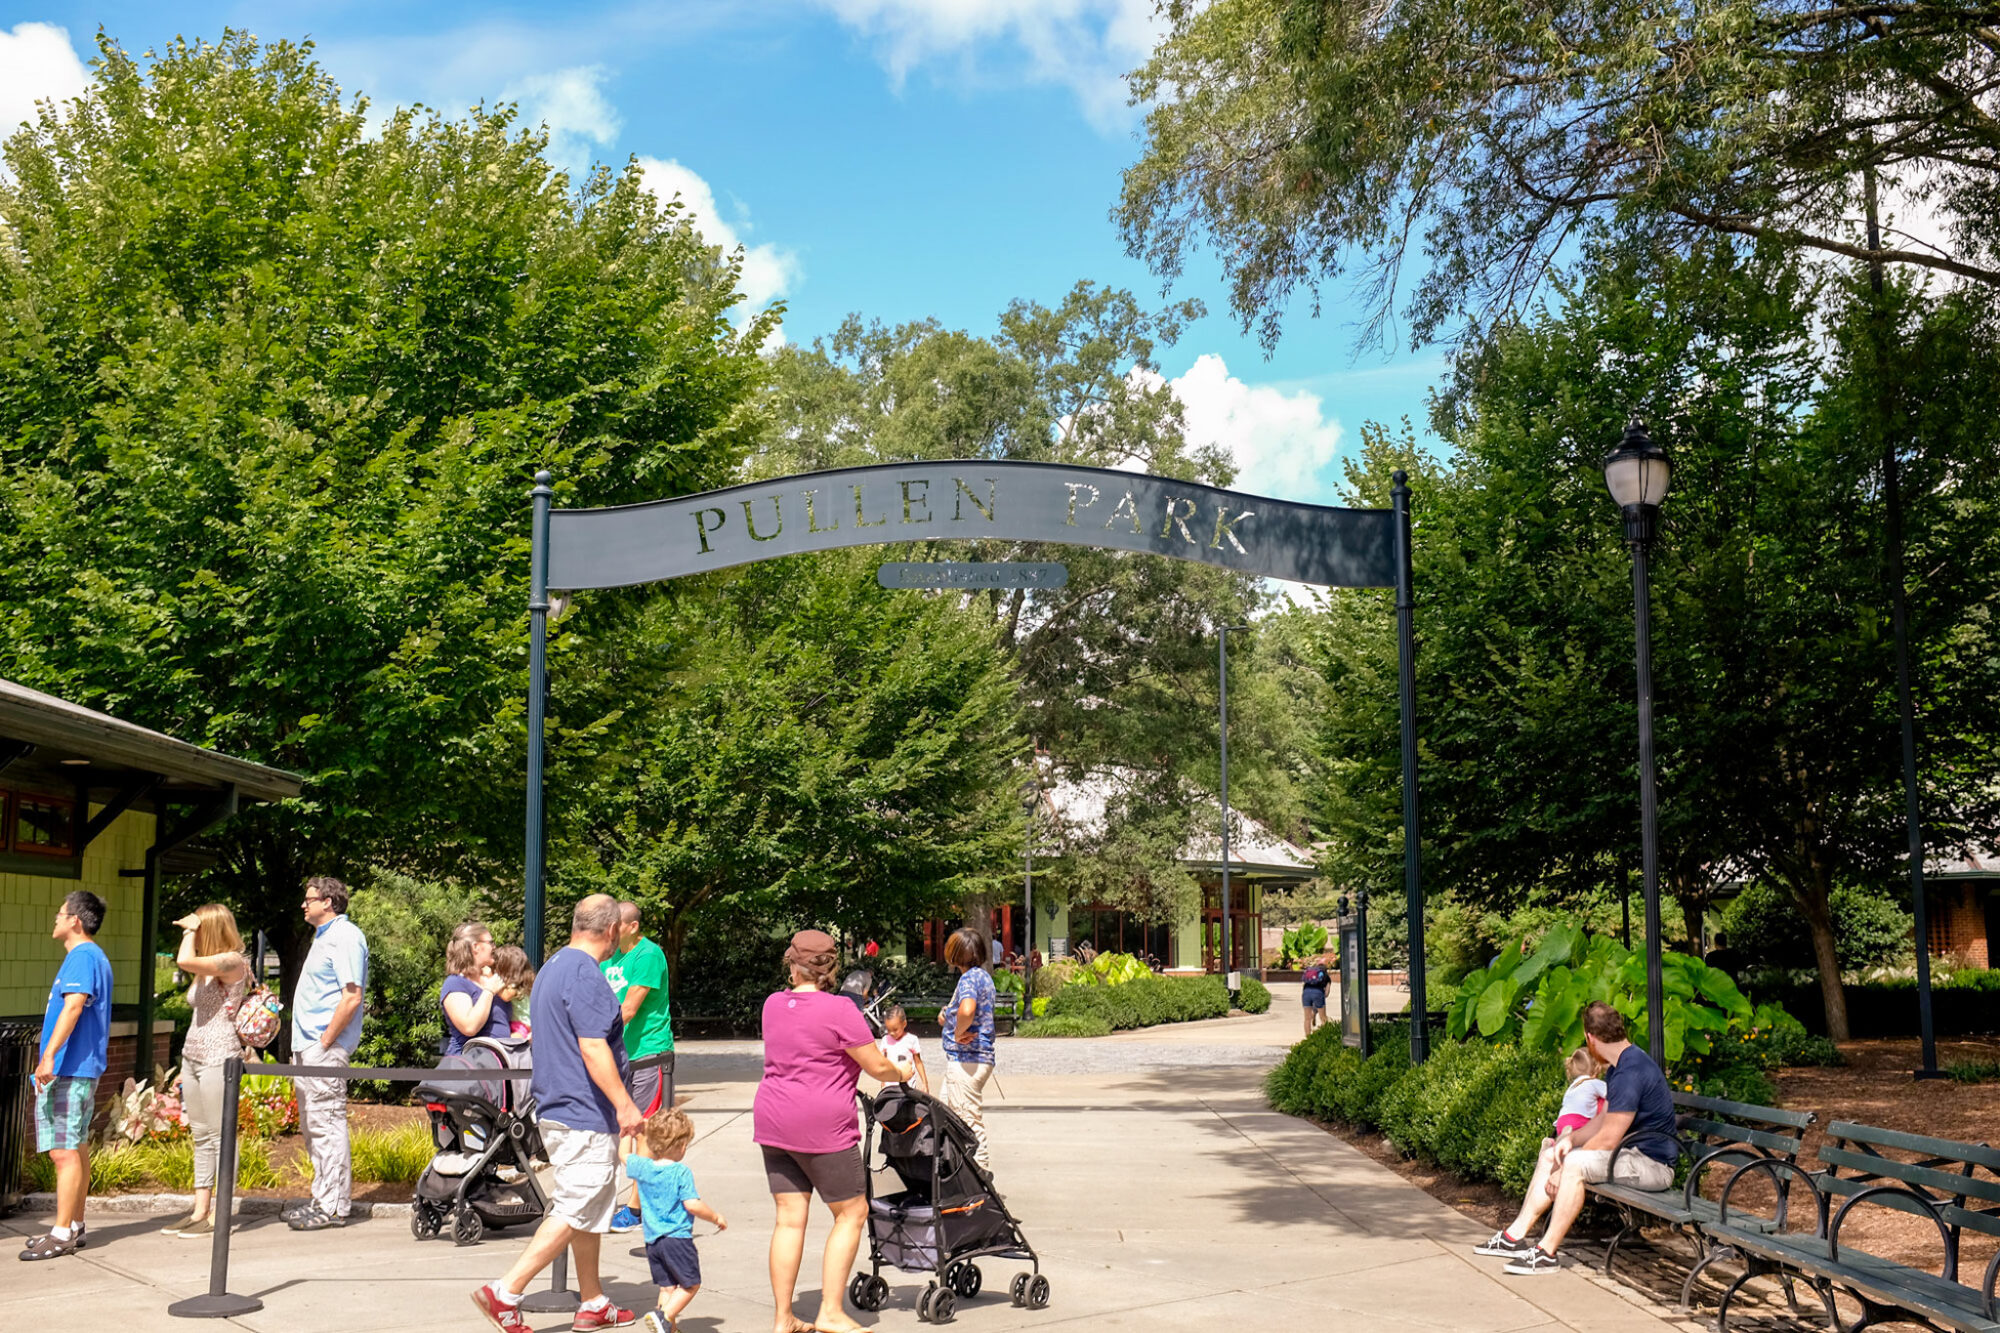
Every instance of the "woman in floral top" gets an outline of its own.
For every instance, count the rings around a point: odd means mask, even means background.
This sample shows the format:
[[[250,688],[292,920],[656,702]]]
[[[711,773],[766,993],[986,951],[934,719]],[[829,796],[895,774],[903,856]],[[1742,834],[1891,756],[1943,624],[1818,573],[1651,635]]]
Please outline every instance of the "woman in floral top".
[[[210,1204],[220,1151],[226,1061],[243,1050],[236,1028],[237,1013],[247,989],[250,970],[239,929],[229,908],[212,902],[175,922],[184,931],[176,960],[178,970],[193,977],[188,996],[194,1019],[184,1046],[180,1080],[184,1110],[192,1131],[194,1156],[194,1200],[192,1213],[162,1229],[165,1234],[194,1238],[212,1236],[214,1227]]]
[[[994,1021],[995,983],[980,962],[987,955],[979,933],[968,927],[955,932],[946,943],[945,963],[962,972],[948,1007],[940,1014],[945,1056],[944,1103],[974,1131],[977,1143],[975,1160],[982,1169],[991,1170],[987,1131],[983,1119],[983,1092],[994,1067],[995,1026]]]

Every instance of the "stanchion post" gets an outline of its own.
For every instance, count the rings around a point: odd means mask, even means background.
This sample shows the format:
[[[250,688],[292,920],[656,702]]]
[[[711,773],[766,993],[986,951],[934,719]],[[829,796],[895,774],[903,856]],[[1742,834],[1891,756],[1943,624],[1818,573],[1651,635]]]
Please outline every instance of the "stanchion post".
[[[264,1304],[255,1297],[232,1294],[228,1289],[228,1272],[232,1222],[233,1190],[238,1159],[238,1111],[244,1065],[239,1055],[226,1062],[220,1160],[213,1196],[214,1225],[209,1292],[171,1304],[168,1313],[180,1318],[229,1318],[261,1310]]]

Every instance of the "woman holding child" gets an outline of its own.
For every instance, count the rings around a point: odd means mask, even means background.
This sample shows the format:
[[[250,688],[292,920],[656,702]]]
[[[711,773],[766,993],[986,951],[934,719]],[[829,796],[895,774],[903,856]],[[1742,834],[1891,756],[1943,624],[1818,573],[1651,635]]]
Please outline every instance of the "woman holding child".
[[[753,1102],[753,1138],[760,1146],[777,1215],[769,1256],[776,1333],[798,1333],[809,1328],[825,1333],[850,1333],[861,1328],[843,1309],[844,1290],[859,1247],[867,1209],[855,1095],[861,1073],[886,1083],[902,1081],[901,1071],[878,1047],[856,1004],[837,992],[837,945],[826,933],[809,929],[795,934],[785,955],[791,987],[767,998],[761,1015],[766,1067]],[[809,1326],[790,1311],[802,1257],[811,1196],[817,1191],[834,1218],[823,1256],[820,1310]]]
[[[461,1053],[467,1040],[481,1036],[502,1040],[508,1037],[512,1021],[511,1004],[501,996],[506,984],[494,966],[495,949],[492,934],[482,922],[467,920],[454,929],[446,946],[446,964],[449,972],[440,989],[440,1004],[444,1018],[445,1043],[442,1054],[449,1056]]]

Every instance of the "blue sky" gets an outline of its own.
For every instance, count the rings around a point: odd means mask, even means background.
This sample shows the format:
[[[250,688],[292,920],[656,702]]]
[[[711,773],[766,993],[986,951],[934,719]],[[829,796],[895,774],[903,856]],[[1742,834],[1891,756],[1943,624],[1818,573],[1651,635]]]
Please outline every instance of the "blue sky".
[[[332,75],[382,105],[419,101],[453,111],[479,100],[513,99],[555,133],[554,154],[571,165],[641,156],[657,189],[681,191],[713,241],[747,247],[746,288],[760,300],[785,300],[787,337],[803,343],[832,330],[850,311],[891,322],[927,317],[984,334],[1014,297],[1053,302],[1084,277],[1159,298],[1161,282],[1126,255],[1109,215],[1124,167],[1138,155],[1139,114],[1125,106],[1121,78],[1154,40],[1151,0],[743,0],[625,7],[558,3],[526,6],[324,0],[286,5],[0,0],[0,117],[17,122],[31,97],[73,93],[99,26],[135,52],[177,35],[214,37],[229,25],[266,37],[314,38]],[[1443,372],[1437,350],[1355,353],[1356,322],[1341,291],[1330,291],[1317,321],[1301,302],[1271,358],[1233,324],[1215,267],[1197,261],[1171,294],[1204,299],[1212,312],[1161,358],[1187,406],[1191,432],[1236,451],[1246,488],[1303,500],[1332,499],[1340,454],[1357,444],[1361,422],[1409,417],[1422,427],[1426,393]]]

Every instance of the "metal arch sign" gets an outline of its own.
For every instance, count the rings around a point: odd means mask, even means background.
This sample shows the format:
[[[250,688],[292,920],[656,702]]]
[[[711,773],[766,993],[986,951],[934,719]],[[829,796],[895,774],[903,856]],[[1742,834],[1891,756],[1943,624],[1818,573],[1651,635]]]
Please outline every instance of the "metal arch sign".
[[[547,588],[574,590],[642,584],[790,555],[870,544],[923,540],[1027,541],[1119,549],[1201,562],[1248,574],[1327,586],[1389,587],[1397,583],[1395,511],[1330,507],[1277,500],[1160,476],[1077,466],[1021,462],[947,461],[881,465],[792,476],[625,507],[549,511]]]
[[[1245,574],[1327,586],[1395,588],[1403,780],[1404,872],[1411,954],[1412,1059],[1421,1063],[1428,1051],[1418,810],[1410,498],[1405,474],[1394,474],[1393,509],[1347,509],[1277,500],[1154,475],[1067,465],[1006,461],[950,460],[881,465],[792,476],[630,506],[557,511],[547,472],[535,477],[531,566],[524,928],[533,963],[540,964],[544,899],[543,797],[549,592],[637,585],[797,554],[874,544],[929,540],[1027,541],[1126,550],[1204,563]]]

